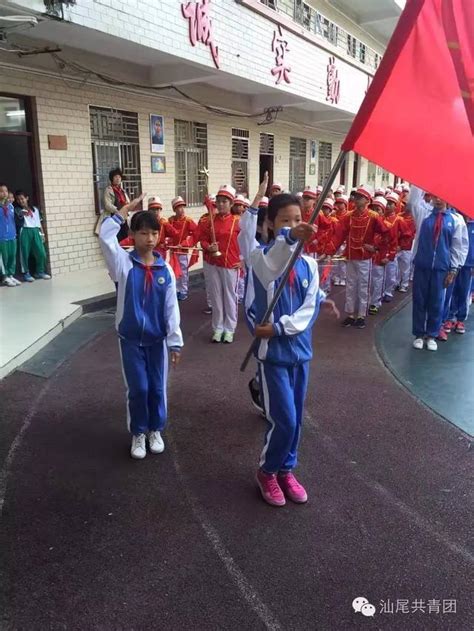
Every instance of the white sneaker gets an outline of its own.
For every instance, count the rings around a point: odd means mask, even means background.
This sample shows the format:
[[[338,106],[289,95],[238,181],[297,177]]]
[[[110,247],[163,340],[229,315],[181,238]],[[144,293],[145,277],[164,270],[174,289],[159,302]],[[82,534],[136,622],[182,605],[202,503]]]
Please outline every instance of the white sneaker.
[[[409,290],[405,287],[400,287],[399,290],[400,293],[407,293],[408,291]]]
[[[163,440],[159,431],[151,431],[148,435],[149,442],[150,452],[154,454],[162,453],[164,451],[165,447]]]
[[[16,285],[18,286],[22,284],[19,280],[12,276],[10,278],[12,279],[15,284]]]
[[[224,332],[223,338],[223,342],[228,344],[233,343],[234,335],[232,332]]]
[[[145,434],[140,434],[136,436],[134,435],[132,438],[131,453],[131,457],[135,459],[144,459],[146,456],[146,439]]]
[[[346,280],[342,279],[340,282],[340,286],[346,286]]]
[[[17,286],[13,278],[9,276],[8,276],[4,278],[3,284],[9,287],[15,287]]]
[[[432,338],[428,338],[427,341],[427,350],[432,351],[437,351],[438,347],[437,342]]]
[[[413,348],[417,349],[422,350],[424,346],[424,342],[423,338],[416,338],[413,343]]]

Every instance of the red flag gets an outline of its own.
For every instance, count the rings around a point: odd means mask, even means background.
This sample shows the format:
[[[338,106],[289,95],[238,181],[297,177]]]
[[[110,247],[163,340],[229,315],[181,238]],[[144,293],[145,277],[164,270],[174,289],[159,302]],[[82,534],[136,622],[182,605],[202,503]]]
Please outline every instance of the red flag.
[[[172,269],[175,275],[176,279],[180,279],[182,275],[182,271],[179,260],[175,252],[171,250],[170,253],[170,258],[169,262]]]
[[[474,172],[474,0],[408,0],[379,68],[342,147],[346,151],[352,150],[422,188],[433,193],[474,218],[474,203],[472,187]]]

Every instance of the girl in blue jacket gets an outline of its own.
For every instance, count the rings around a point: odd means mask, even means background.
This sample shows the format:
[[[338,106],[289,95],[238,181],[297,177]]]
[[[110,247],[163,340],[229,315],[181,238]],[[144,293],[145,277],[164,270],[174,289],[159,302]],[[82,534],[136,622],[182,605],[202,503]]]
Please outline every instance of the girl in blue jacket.
[[[139,459],[146,457],[146,436],[147,434],[151,453],[161,453],[165,447],[160,433],[165,427],[167,416],[167,398],[168,350],[175,365],[179,362],[180,351],[183,344],[174,273],[171,268],[155,250],[159,235],[160,225],[154,214],[147,211],[138,212],[133,216],[130,227],[136,248],[130,253],[121,248],[117,239],[121,226],[126,220],[127,208],[103,220],[99,236],[102,249],[108,269],[113,281],[118,284],[117,296],[116,327],[118,333],[124,379],[127,388],[128,428],[132,435],[131,457]]]
[[[251,278],[247,284],[246,313],[249,324],[260,341],[256,353],[258,364],[260,385],[268,428],[257,474],[257,482],[264,500],[275,507],[285,505],[285,497],[297,503],[307,502],[307,493],[292,473],[297,463],[297,454],[312,351],[311,330],[319,311],[319,305],[324,295],[319,289],[319,280],[316,260],[302,255],[297,261],[269,322],[259,325],[284,272],[293,251],[297,246],[298,240],[306,241],[314,237],[315,227],[302,222],[300,203],[297,197],[289,194],[280,194],[270,200],[267,213],[268,224],[274,236],[273,240],[266,246],[244,243],[250,239],[251,230],[246,231],[239,241]],[[248,215],[256,217],[255,208]]]

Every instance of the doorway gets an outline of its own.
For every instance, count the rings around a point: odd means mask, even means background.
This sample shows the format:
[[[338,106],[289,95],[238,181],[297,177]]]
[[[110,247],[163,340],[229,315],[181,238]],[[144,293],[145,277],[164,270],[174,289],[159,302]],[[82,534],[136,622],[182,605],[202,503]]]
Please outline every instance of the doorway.
[[[274,135],[272,134],[260,133],[260,147],[259,170],[259,182],[262,182],[265,173],[267,170],[269,176],[268,183],[268,188],[265,195],[268,195],[270,188],[273,183],[274,167]]]
[[[30,123],[29,99],[20,97],[5,95],[0,95],[0,140],[2,148],[0,155],[0,168],[1,178],[12,192],[23,190],[29,195],[32,203],[39,205],[33,166],[33,158],[32,133]]]

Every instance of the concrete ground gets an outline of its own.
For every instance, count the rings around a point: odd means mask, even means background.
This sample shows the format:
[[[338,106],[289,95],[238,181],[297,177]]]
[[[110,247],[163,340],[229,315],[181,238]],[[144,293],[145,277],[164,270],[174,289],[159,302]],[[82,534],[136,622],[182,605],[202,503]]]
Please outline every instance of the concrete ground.
[[[210,318],[201,314],[204,298],[199,290],[181,308],[186,344],[181,366],[171,375],[169,389],[169,427],[165,434],[166,452],[139,462],[130,460],[124,413],[124,393],[115,334],[101,316],[100,332],[82,347],[76,342],[55,364],[50,355],[27,372],[18,371],[0,383],[1,533],[1,628],[5,630],[259,630],[344,630],[353,628],[466,631],[471,629],[474,555],[472,548],[472,451],[465,435],[419,402],[387,371],[375,351],[375,317],[364,331],[342,329],[326,306],[314,330],[315,354],[308,397],[299,472],[311,498],[306,506],[289,505],[276,510],[260,500],[253,480],[266,424],[250,406],[246,385],[253,372],[239,373],[239,365],[250,341],[246,328],[241,324],[233,346],[209,344]],[[376,608],[372,618],[353,612],[351,602],[363,596]]]
[[[377,339],[379,349],[384,360],[397,377],[413,394],[417,396],[436,412],[457,426],[469,436],[474,438],[474,328],[474,307],[471,307],[471,314],[466,323],[466,334],[460,335],[455,333],[449,334],[447,343],[438,342],[438,351],[434,353],[427,351],[414,352],[406,340],[404,332],[410,330],[412,321],[412,303],[409,301],[390,318],[378,331]]]

